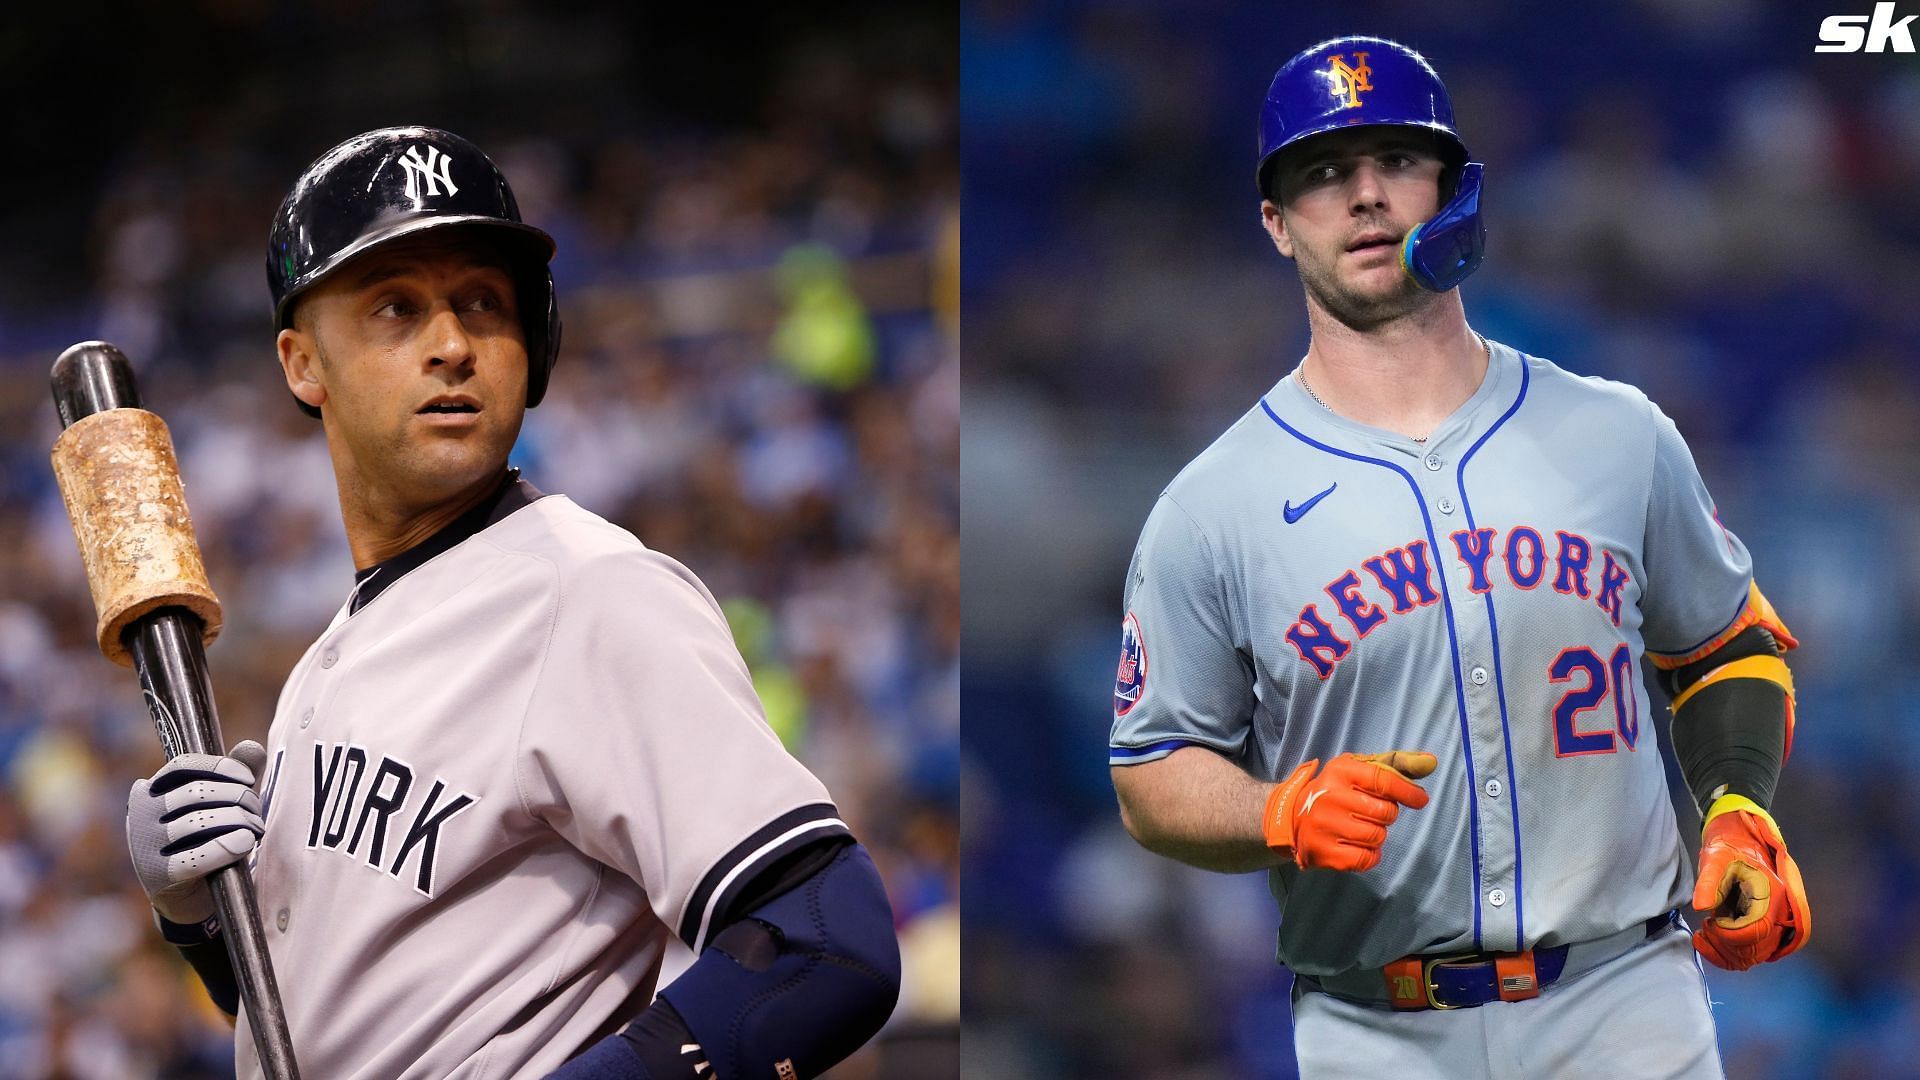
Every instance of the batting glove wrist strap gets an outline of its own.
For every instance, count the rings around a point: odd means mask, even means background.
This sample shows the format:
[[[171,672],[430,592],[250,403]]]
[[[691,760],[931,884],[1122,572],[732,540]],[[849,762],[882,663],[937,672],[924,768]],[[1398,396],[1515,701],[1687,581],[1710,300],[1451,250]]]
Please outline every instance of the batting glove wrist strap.
[[[220,923],[217,915],[211,915],[201,922],[192,924],[175,923],[156,910],[154,914],[154,920],[163,940],[172,945],[183,947],[203,944],[218,939],[220,932]]]
[[[1780,828],[1768,811],[1746,796],[1731,793],[1722,795],[1711,803],[1704,815],[1702,833],[1704,838],[1708,826],[1721,816],[1731,812],[1739,811],[1754,815],[1764,822],[1777,844],[1784,845]]]
[[[1293,817],[1296,812],[1301,791],[1312,778],[1320,763],[1317,757],[1301,765],[1285,780],[1270,790],[1265,806],[1262,825],[1263,836],[1269,848],[1291,854],[1294,844]]]

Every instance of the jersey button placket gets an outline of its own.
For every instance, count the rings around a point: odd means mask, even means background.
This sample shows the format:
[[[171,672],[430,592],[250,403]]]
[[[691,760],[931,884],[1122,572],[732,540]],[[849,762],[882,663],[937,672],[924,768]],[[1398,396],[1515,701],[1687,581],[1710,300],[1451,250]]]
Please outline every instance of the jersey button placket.
[[[321,666],[325,669],[330,669],[335,666],[339,659],[339,655],[337,650],[330,648],[323,653],[321,660]]]
[[[1513,828],[1508,803],[1499,797],[1505,790],[1505,743],[1496,695],[1492,694],[1492,673],[1484,658],[1463,659],[1463,671],[1473,719],[1473,751],[1479,789],[1486,797],[1473,802],[1481,836],[1480,869],[1483,903],[1482,941],[1490,944],[1515,940],[1517,906],[1508,902],[1513,898],[1515,862]],[[1462,606],[1484,617],[1484,606],[1476,603]],[[1480,648],[1491,647],[1483,641]],[[1509,943],[1499,947],[1514,948]]]
[[[1506,791],[1506,733],[1495,688],[1494,666],[1498,661],[1487,597],[1473,592],[1471,567],[1442,536],[1436,539],[1445,546],[1446,562],[1455,568],[1448,583],[1457,636],[1456,676],[1464,693],[1472,743],[1469,748],[1478,789],[1484,798],[1469,800],[1480,835],[1479,876],[1482,923],[1481,939],[1487,948],[1514,949],[1519,917],[1514,828],[1509,803],[1500,798]],[[1432,506],[1450,516],[1466,507],[1449,492],[1432,495]],[[1435,451],[1421,459],[1426,471],[1439,473],[1449,464]],[[1442,482],[1459,482],[1456,474],[1447,474]],[[1462,529],[1475,523],[1462,521]]]
[[[1446,603],[1452,614],[1454,674],[1465,693],[1464,705],[1472,741],[1467,750],[1484,791],[1500,789],[1500,781],[1491,779],[1504,769],[1504,737],[1497,702],[1486,691],[1493,679],[1486,661],[1492,647],[1491,630],[1482,598],[1471,591],[1471,577],[1463,560],[1444,559],[1464,571],[1458,582],[1448,582]],[[1482,928],[1482,941],[1513,940],[1514,920],[1507,905],[1514,864],[1510,823],[1501,805],[1473,802],[1468,809],[1479,818],[1481,898],[1487,908],[1501,911],[1497,917],[1488,912]],[[1450,495],[1427,491],[1423,495],[1441,515],[1452,515],[1460,507]],[[1429,473],[1440,473],[1448,464],[1438,453],[1428,453],[1421,462]]]

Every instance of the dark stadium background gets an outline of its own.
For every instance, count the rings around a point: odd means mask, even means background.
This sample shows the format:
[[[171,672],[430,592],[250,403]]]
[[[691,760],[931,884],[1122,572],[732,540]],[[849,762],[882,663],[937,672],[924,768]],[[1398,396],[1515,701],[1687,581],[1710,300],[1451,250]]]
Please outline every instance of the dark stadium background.
[[[1791,658],[1799,690],[1799,728],[1776,808],[1809,887],[1817,929],[1807,950],[1742,976],[1707,969],[1729,1077],[1920,1077],[1920,766],[1911,749],[1920,711],[1920,291],[1920,68],[1913,55],[1815,55],[1821,17],[1874,5],[1653,0],[1553,6],[1506,0],[1394,0],[1366,5],[1065,0],[967,0],[961,12],[967,371],[963,474],[966,1074],[995,1077],[1274,1078],[1293,1076],[1286,975],[1272,963],[1276,917],[1261,876],[1206,875],[1144,853],[1120,830],[1105,761],[1125,565],[1149,506],[1170,478],[1297,361],[1307,343],[1298,282],[1260,229],[1253,180],[1256,112],[1274,69],[1297,49],[1345,32],[1395,37],[1427,53],[1452,89],[1465,142],[1486,166],[1489,259],[1463,287],[1470,321],[1489,335],[1574,370],[1639,384],[1679,423],[1730,527],[1754,550],[1759,580],[1803,645]]]
[[[880,1042],[835,1072],[837,1077],[952,1077],[958,1053],[958,166],[955,10],[941,3],[673,4],[203,0],[178,4],[16,5],[0,27],[0,107],[5,118],[0,194],[0,1077],[209,1077],[231,1075],[230,1034],[155,932],[127,862],[121,825],[127,784],[157,767],[160,753],[131,674],[108,665],[91,643],[93,614],[46,456],[57,430],[45,377],[56,354],[72,342],[105,336],[134,356],[148,405],[170,422],[226,628],[209,653],[228,741],[264,735],[280,680],[346,594],[351,572],[318,426],[300,416],[279,380],[263,269],[268,218],[305,163],[348,134],[397,123],[439,124],[472,138],[504,167],[528,218],[553,232],[566,343],[547,401],[530,416],[514,458],[543,489],[565,492],[691,566],[723,601],[781,736],[825,780],[887,877],[908,964],[904,1002]]]

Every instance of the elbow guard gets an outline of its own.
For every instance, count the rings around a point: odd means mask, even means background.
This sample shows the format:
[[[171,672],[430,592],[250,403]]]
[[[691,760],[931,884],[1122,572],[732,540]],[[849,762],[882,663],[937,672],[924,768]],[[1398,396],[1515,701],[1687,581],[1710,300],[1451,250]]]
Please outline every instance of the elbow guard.
[[[891,911],[880,877],[864,847],[849,845],[816,873],[721,931],[692,966],[661,993],[705,1051],[713,1075],[728,1080],[787,1080],[817,1076],[864,1044],[890,1016],[900,989],[900,962]]]
[[[1704,809],[1728,793],[1745,796],[1764,808],[1771,805],[1781,768],[1790,751],[1794,720],[1793,683],[1774,634],[1757,624],[1742,631],[1717,651],[1681,668],[1662,672],[1662,683],[1672,698],[1674,747],[1682,772],[1699,806]]]

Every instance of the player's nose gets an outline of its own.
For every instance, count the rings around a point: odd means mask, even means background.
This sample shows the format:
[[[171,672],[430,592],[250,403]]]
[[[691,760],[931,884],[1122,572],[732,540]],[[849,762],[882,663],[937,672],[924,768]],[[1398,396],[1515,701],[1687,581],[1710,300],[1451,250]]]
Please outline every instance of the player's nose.
[[[426,324],[424,332],[428,368],[471,365],[475,355],[474,342],[465,325],[451,305],[441,304],[436,306]]]
[[[1356,213],[1371,213],[1385,208],[1387,204],[1385,183],[1377,166],[1371,160],[1362,160],[1350,173],[1348,183],[1351,210]]]

